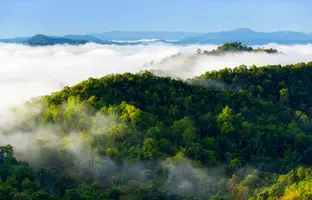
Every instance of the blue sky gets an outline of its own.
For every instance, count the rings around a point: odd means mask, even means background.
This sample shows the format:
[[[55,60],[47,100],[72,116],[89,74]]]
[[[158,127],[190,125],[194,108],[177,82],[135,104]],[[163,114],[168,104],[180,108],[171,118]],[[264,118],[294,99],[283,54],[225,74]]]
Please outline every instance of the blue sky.
[[[307,32],[312,32],[312,0],[0,0],[0,37],[28,36],[39,33],[54,35],[94,33],[116,30],[122,30],[133,31],[137,30],[156,31],[176,31],[199,32],[209,32],[239,28],[250,28],[257,31],[270,31],[285,30]]]

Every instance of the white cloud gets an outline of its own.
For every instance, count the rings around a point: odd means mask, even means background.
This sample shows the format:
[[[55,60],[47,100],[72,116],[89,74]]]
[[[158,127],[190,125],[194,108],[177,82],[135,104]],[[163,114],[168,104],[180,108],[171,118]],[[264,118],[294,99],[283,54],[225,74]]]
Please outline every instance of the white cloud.
[[[290,64],[294,64],[300,62],[308,62],[312,61],[312,44],[302,45],[295,45],[289,46],[273,44],[269,44],[260,47],[270,48],[274,48],[283,53],[276,54],[258,53],[229,53],[225,55],[219,56],[195,56],[188,53],[190,49],[193,53],[198,48],[210,50],[216,46],[199,46],[183,47],[182,50],[189,50],[180,56],[175,57],[170,59],[166,59],[166,61],[149,66],[149,69],[155,69],[165,71],[168,75],[177,76],[183,78],[189,78],[200,75],[208,71],[214,70],[218,70],[226,67],[233,68],[243,64],[248,66],[255,65],[259,66],[280,64],[283,65]]]
[[[111,73],[138,72],[143,69],[158,69],[166,71],[170,74],[186,78],[201,74],[208,70],[219,69],[226,67],[235,67],[241,64],[252,65],[283,64],[287,64],[310,61],[312,57],[312,45],[294,45],[290,46],[271,44],[264,46],[276,48],[284,53],[279,55],[259,54],[252,54],[248,53],[238,54],[230,54],[223,56],[203,56],[194,58],[191,54],[195,52],[197,48],[210,50],[216,47],[215,45],[198,46],[180,46],[156,45],[112,46],[93,44],[88,44],[80,46],[60,45],[44,47],[34,47],[12,44],[0,44],[0,90],[4,96],[0,100],[0,110],[3,115],[4,110],[11,106],[21,103],[35,96],[47,94],[57,90],[61,89],[63,85],[72,85],[90,77],[100,77]],[[182,55],[168,61],[161,62],[164,58],[182,52]],[[153,65],[146,67],[145,63],[149,63],[153,61]]]

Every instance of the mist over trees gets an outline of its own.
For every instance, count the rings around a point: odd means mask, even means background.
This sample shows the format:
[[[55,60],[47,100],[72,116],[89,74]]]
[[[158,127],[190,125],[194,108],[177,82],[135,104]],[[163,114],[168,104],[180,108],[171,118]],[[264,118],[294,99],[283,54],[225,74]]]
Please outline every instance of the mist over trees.
[[[310,199],[311,189],[310,185],[312,130],[311,112],[312,106],[311,94],[312,63],[299,63],[285,66],[276,65],[257,67],[242,66],[232,69],[227,68],[217,71],[212,71],[186,81],[173,79],[169,77],[158,77],[147,71],[135,74],[128,73],[111,75],[96,79],[90,78],[75,85],[43,97],[37,98],[14,110],[16,120],[1,128],[0,169],[0,199],[71,199],[190,199]]]

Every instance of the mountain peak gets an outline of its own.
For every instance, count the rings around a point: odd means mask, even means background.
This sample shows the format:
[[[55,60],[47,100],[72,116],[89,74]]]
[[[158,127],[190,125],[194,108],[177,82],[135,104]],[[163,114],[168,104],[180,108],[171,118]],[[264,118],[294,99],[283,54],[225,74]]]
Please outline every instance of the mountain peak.
[[[253,30],[246,28],[237,28],[239,29],[235,29],[229,32],[255,32]]]
[[[84,44],[88,42],[87,40],[79,40],[71,39],[64,37],[52,37],[41,34],[38,34],[33,36],[26,41],[27,44],[34,46],[54,45],[57,44]]]
[[[42,34],[37,34],[31,37],[32,38],[50,38],[46,35]]]

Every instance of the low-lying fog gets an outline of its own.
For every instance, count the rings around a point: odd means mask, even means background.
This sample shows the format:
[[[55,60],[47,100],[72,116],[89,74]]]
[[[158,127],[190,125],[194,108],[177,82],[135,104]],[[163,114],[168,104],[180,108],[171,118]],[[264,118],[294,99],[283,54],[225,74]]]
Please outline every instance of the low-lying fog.
[[[227,54],[223,56],[193,56],[198,48],[205,50],[211,50],[217,47],[216,45],[197,46],[173,46],[157,44],[144,46],[145,45],[129,46],[112,46],[93,44],[92,43],[80,46],[61,45],[38,47],[34,47],[12,44],[0,44],[0,89],[3,95],[0,102],[0,111],[2,116],[8,108],[14,105],[17,105],[35,96],[47,94],[60,89],[66,85],[72,85],[90,77],[99,77],[113,73],[136,72],[151,69],[164,71],[166,75],[171,75],[176,77],[187,78],[202,74],[207,71],[219,69],[227,67],[233,68],[242,64],[249,66],[254,64],[258,66],[272,64],[290,64],[300,62],[308,62],[312,60],[312,45],[293,45],[289,46],[272,44],[265,45],[264,47],[274,48],[282,52],[282,54],[248,53]],[[165,59],[181,52],[181,55]]]

